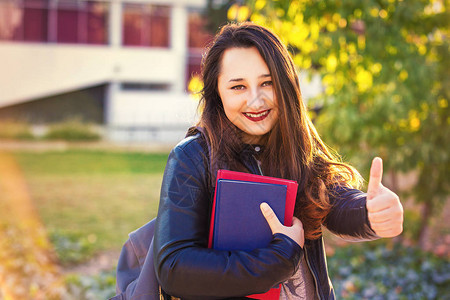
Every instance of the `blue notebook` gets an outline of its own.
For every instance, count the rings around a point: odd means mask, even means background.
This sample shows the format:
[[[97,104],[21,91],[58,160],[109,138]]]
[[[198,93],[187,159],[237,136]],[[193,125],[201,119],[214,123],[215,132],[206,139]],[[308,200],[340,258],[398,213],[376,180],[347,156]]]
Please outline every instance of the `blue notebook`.
[[[250,251],[257,248],[265,247],[272,241],[272,232],[260,209],[260,204],[264,202],[268,203],[274,211],[281,223],[284,223],[287,189],[287,185],[224,179],[218,179],[217,185],[214,220],[214,231],[212,239],[212,248],[220,250],[243,250]]]

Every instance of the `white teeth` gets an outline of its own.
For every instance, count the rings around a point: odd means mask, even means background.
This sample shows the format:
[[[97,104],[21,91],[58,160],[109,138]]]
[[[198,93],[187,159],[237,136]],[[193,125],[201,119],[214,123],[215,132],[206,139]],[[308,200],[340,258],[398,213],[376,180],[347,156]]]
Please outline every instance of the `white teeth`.
[[[269,112],[269,110],[266,111],[258,114],[248,113],[243,113],[250,117],[257,118],[255,117],[260,117],[268,114]]]

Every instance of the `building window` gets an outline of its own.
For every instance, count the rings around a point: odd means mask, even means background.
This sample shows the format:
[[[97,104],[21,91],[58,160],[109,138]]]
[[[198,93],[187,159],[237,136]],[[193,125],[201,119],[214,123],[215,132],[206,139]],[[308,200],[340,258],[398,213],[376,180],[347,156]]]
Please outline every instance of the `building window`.
[[[168,48],[170,43],[170,7],[166,6],[162,6],[145,4],[124,4],[123,9],[123,45],[128,46],[159,47]]]
[[[82,31],[79,25],[79,7],[77,1],[62,1],[58,2],[57,17],[57,43],[76,43],[83,38],[81,36]]]
[[[108,21],[107,23],[109,9],[106,3],[102,2],[88,2],[88,5],[86,13],[87,15],[87,44],[108,44]]]
[[[32,41],[43,42],[47,41],[48,37],[48,9],[46,6],[47,1],[39,0],[24,0],[23,17],[23,40],[28,41]]]
[[[62,43],[100,44],[107,44],[107,20],[108,8],[107,3],[102,2],[69,0],[61,0],[58,2],[57,15],[57,42]]]
[[[48,1],[42,0],[25,0],[21,1],[0,1],[0,40],[27,41],[46,42],[48,39]]]
[[[108,2],[92,1],[62,0],[55,1],[53,6],[48,0],[30,0],[0,1],[0,40],[26,41],[33,42],[51,42],[66,43],[89,44],[107,44],[107,21],[109,10],[109,6]],[[49,28],[53,23],[56,28]]]

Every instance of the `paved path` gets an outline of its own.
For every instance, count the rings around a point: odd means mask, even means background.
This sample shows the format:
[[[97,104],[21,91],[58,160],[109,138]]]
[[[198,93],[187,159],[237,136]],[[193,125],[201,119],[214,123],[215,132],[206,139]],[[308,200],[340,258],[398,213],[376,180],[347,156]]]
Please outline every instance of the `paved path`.
[[[145,143],[116,143],[100,141],[101,142],[77,142],[55,141],[20,141],[0,140],[0,150],[11,151],[35,151],[39,152],[48,151],[64,151],[74,149],[81,149],[117,151],[144,152],[168,152],[173,148],[175,144],[167,143],[151,143],[153,142]]]

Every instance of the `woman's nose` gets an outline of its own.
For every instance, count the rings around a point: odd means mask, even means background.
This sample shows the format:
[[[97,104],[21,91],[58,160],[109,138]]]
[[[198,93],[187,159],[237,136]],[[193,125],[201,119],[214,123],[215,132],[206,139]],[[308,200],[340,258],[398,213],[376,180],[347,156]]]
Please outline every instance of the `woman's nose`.
[[[263,107],[265,103],[265,97],[261,90],[257,89],[252,89],[252,90],[247,100],[247,107],[253,110],[257,110]]]

